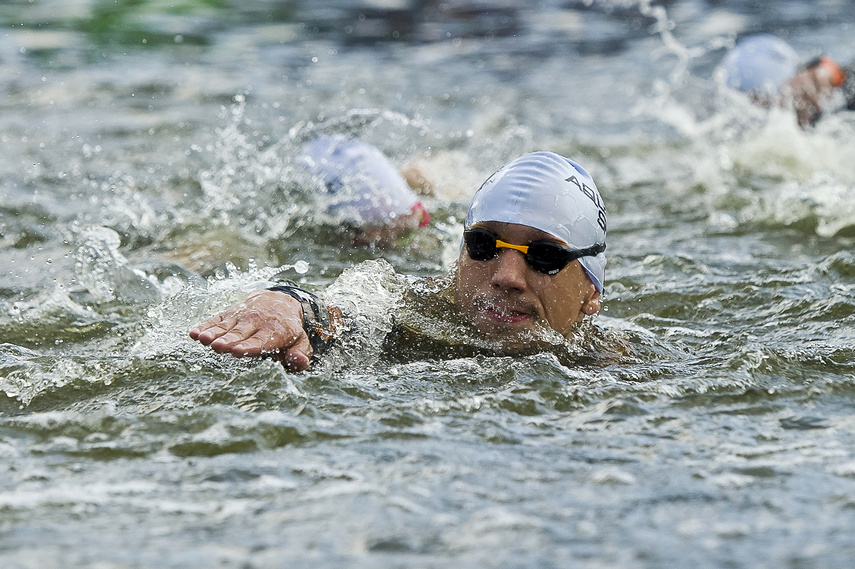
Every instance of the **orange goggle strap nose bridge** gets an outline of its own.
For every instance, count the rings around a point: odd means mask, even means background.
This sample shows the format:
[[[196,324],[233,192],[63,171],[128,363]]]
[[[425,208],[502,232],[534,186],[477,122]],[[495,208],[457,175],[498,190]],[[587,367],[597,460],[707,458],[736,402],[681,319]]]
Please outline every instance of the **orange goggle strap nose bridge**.
[[[496,239],[496,248],[503,248],[514,249],[520,251],[523,255],[528,254],[529,246],[523,245],[518,245],[512,244]]]

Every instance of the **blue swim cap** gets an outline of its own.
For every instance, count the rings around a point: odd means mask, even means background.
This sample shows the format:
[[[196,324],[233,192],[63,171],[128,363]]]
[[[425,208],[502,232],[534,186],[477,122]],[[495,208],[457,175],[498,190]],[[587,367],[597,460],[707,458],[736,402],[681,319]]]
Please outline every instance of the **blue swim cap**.
[[[330,200],[328,212],[339,217],[344,221],[357,225],[388,222],[422,207],[418,198],[392,163],[379,149],[360,140],[338,134],[329,136],[321,136],[304,145],[298,160],[312,173],[322,179]]]
[[[525,155],[507,164],[487,179],[474,196],[465,220],[466,229],[480,222],[492,221],[525,225],[546,232],[576,249],[583,249],[605,242],[607,225],[605,207],[596,185],[587,171],[578,164],[558,154],[542,151]],[[605,253],[583,257],[578,260],[598,290],[602,293],[606,260]]]
[[[727,53],[721,64],[726,83],[729,87],[746,92],[756,92],[771,95],[776,94],[787,81],[795,75],[798,69],[799,57],[793,48],[783,40],[770,34],[758,34],[743,39]]]

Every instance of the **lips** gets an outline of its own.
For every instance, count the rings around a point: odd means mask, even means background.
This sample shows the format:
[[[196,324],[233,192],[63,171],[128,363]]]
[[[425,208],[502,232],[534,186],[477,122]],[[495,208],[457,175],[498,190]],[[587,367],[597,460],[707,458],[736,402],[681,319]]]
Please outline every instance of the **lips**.
[[[494,300],[483,299],[479,307],[488,318],[493,321],[502,323],[511,324],[530,321],[534,319],[535,310],[528,306],[521,306]]]
[[[511,310],[495,307],[490,307],[486,309],[487,314],[494,320],[506,323],[517,323],[528,319],[532,316],[525,312]]]

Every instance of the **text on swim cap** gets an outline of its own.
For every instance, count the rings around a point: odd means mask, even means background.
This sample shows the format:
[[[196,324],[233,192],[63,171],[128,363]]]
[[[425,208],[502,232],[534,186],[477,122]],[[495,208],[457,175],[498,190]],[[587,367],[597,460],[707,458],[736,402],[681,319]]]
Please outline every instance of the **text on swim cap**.
[[[575,184],[581,192],[591,200],[598,209],[598,215],[597,222],[600,228],[605,232],[607,228],[605,207],[598,193],[585,184],[584,183],[580,183],[576,176],[570,176],[564,180],[566,181]]]

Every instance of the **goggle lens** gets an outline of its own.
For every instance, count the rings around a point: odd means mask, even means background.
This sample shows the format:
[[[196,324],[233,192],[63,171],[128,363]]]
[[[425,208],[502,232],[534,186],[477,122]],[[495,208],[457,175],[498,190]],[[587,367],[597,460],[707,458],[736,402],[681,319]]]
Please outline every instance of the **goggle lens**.
[[[497,242],[498,236],[482,229],[476,228],[464,231],[464,241],[467,248],[467,252],[471,259],[478,261],[486,261],[495,258],[498,254]]]

